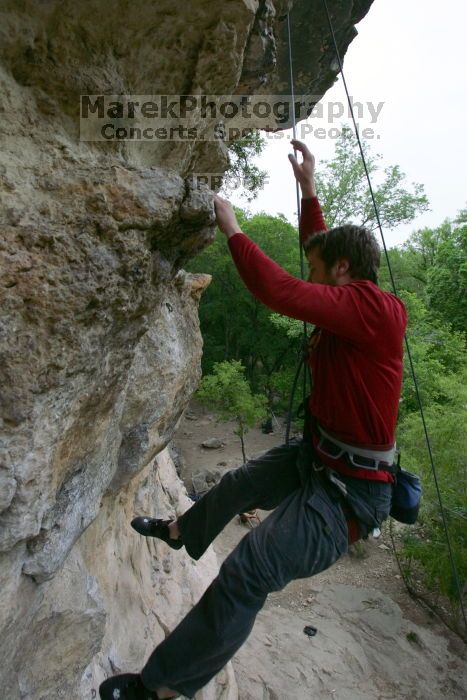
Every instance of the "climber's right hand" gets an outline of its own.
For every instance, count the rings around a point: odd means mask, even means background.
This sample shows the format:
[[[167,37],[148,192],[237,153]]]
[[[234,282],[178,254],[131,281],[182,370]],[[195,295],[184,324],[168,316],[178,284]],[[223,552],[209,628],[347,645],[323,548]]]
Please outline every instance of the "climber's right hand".
[[[291,142],[295,151],[299,151],[304,158],[300,164],[295,155],[291,154],[287,155],[292,166],[295,178],[299,182],[302,192],[303,198],[316,197],[315,178],[315,157],[304,143],[294,138]]]

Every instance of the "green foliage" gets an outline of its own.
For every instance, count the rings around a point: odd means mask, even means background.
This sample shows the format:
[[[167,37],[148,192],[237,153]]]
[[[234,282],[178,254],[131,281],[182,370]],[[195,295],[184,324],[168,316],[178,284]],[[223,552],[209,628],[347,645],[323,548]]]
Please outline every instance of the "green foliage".
[[[202,403],[216,410],[220,418],[226,421],[234,419],[237,423],[235,434],[240,437],[244,461],[246,461],[244,446],[244,437],[249,428],[253,427],[257,422],[266,416],[266,397],[253,393],[244,375],[244,368],[239,360],[221,362],[214,365],[212,374],[204,376],[195,397]]]
[[[441,317],[449,321],[454,329],[465,332],[467,328],[467,224],[462,227],[455,229],[450,237],[441,242],[436,253],[436,257],[432,267],[428,272],[427,287],[427,294],[430,306]]]
[[[233,264],[225,240],[220,238],[192,262],[190,269],[195,272],[208,272],[213,275],[213,281],[204,294],[200,307],[200,321],[205,344],[203,360],[203,373],[210,373],[215,363],[233,359],[242,361],[246,370],[246,375],[254,390],[262,390],[267,394],[271,411],[275,395],[272,379],[274,374],[294,365],[301,342],[301,337],[291,330],[297,322],[290,319],[280,319],[252,296],[243,283]],[[239,223],[267,254],[292,274],[299,276],[298,234],[292,225],[282,216],[274,217],[264,214],[250,216],[237,209]]]
[[[367,180],[356,137],[350,127],[344,125],[342,135],[336,143],[335,155],[331,160],[322,162],[316,177],[317,189],[329,228],[351,222],[376,229],[376,218]],[[397,165],[387,167],[380,173],[380,155],[371,153],[369,145],[363,141],[362,147],[364,151],[368,170],[373,183],[373,188],[382,226],[386,229],[390,229],[401,223],[411,222],[416,216],[429,208],[423,185],[414,183],[411,190],[405,185],[405,175]]]
[[[388,250],[388,255],[397,290],[412,292],[421,298],[425,298],[426,278],[426,271],[421,268],[420,260],[417,254],[413,251],[402,248],[393,248]],[[393,288],[389,273],[386,256],[382,254],[379,275],[379,283],[381,287],[387,291],[393,292]]]
[[[454,223],[448,220],[435,229],[424,228],[413,233],[403,248],[389,251],[391,263],[394,267],[398,288],[416,292],[425,302],[432,313],[452,326],[455,330],[465,332],[467,328],[467,225],[463,220],[467,215],[463,210]],[[389,280],[385,263],[384,263],[381,277],[383,286],[389,288]]]
[[[424,413],[436,466],[438,482],[440,490],[456,567],[462,589],[467,581],[467,467],[465,457],[467,450],[467,435],[463,428],[467,423],[467,373],[464,368],[460,373],[446,379],[445,393],[446,401],[443,405],[433,403],[425,407]],[[453,574],[434,478],[429,464],[424,431],[419,414],[412,412],[400,423],[398,433],[400,443],[403,447],[403,465],[421,475],[424,489],[419,525],[408,533],[405,545],[405,555],[423,564],[428,586],[447,595],[454,602],[459,602],[459,595]]]
[[[446,403],[449,399],[446,393],[449,378],[460,372],[466,363],[467,359],[464,335],[458,332],[452,331],[449,325],[433,316],[420,298],[413,293],[401,291],[401,295],[407,308],[409,320],[407,332],[413,363],[415,367],[420,394],[423,405],[429,405],[435,402],[441,404]],[[402,417],[413,411],[417,412],[419,408],[407,355],[404,361],[404,380],[401,403],[400,413]]]
[[[274,327],[284,332],[290,338],[296,338],[303,337],[304,329],[303,322],[298,320],[275,313],[270,313],[269,319]]]
[[[236,419],[239,415],[246,427],[251,427],[265,415],[264,406],[264,397],[253,394],[244,374],[245,369],[239,361],[232,360],[214,364],[213,373],[203,377],[196,395],[199,401],[216,409],[222,420]]]
[[[213,275],[213,281],[202,297],[200,308],[201,327],[205,343],[203,362],[203,373],[210,373],[214,363],[232,359],[241,360],[246,369],[246,376],[253,389],[263,391],[267,396],[270,409],[286,406],[289,389],[285,391],[286,380],[293,376],[302,341],[302,324],[291,319],[281,318],[273,314],[248,292],[235,269],[223,237],[213,244],[193,261],[190,268],[194,272],[208,272]],[[365,212],[372,211],[366,194],[367,190],[356,141],[349,129],[344,129],[343,135],[336,147],[336,156],[326,164],[318,184],[320,196],[329,225],[345,220],[359,218],[362,222],[367,221]],[[298,232],[283,216],[270,216],[264,213],[252,216],[241,210],[236,210],[239,224],[277,264],[296,276],[300,275]],[[385,202],[383,222],[393,224],[410,219],[427,205],[425,196],[408,192],[402,188],[403,177],[397,168],[393,168],[385,177],[380,190],[391,203]],[[407,288],[416,293],[425,281],[413,278],[413,284]],[[368,154],[372,171],[378,170],[378,157]],[[249,146],[253,155],[261,149],[257,141],[252,140]],[[230,148],[239,148],[242,156],[246,153],[243,142],[235,142]],[[409,265],[405,276],[411,277],[413,265]],[[406,264],[401,253],[401,265]],[[342,218],[337,221],[337,211]]]
[[[464,427],[467,423],[467,354],[464,333],[455,329],[463,324],[451,322],[463,317],[465,328],[465,314],[462,310],[463,301],[447,281],[456,278],[460,268],[459,251],[463,249],[459,242],[459,229],[446,222],[435,230],[425,229],[414,233],[395,259],[406,274],[398,278],[399,287],[408,311],[409,323],[407,332],[418,383],[440,491],[455,563],[462,591],[467,580],[467,468],[466,464],[467,439]],[[407,356],[404,359],[404,379],[397,440],[402,448],[403,465],[421,475],[424,489],[420,523],[408,531],[405,538],[404,554],[408,561],[414,561],[423,567],[426,586],[445,595],[451,600],[454,619],[459,615],[459,593],[453,573],[435,481],[429,462],[426,440]],[[433,279],[439,283],[438,300],[433,302]],[[458,266],[446,275],[454,257]],[[450,251],[453,257],[449,258],[446,251]],[[417,568],[417,577],[421,575]]]
[[[415,231],[405,245],[388,251],[397,287],[407,307],[409,316],[408,335],[438,475],[438,479],[461,585],[467,579],[467,504],[466,491],[467,357],[465,338],[467,310],[467,208],[453,221],[446,221],[436,228]],[[201,326],[205,342],[204,373],[213,372],[212,378],[204,377],[202,387],[210,406],[216,407],[224,417],[235,417],[237,410],[236,395],[240,395],[240,406],[249,406],[245,387],[266,396],[269,411],[285,411],[302,344],[302,323],[272,313],[249,294],[236,271],[223,238],[217,241],[193,262],[191,270],[211,273],[214,280],[203,296],[200,308]],[[458,602],[443,529],[434,479],[429,467],[426,444],[415,390],[406,356],[397,443],[402,449],[403,465],[422,475],[424,493],[420,524],[407,529],[406,555],[424,569],[428,585]],[[373,210],[355,139],[346,129],[332,160],[324,164],[317,179],[318,192],[329,227],[350,221],[375,227]],[[382,169],[379,156],[372,155],[364,144],[383,225],[386,229],[409,221],[429,207],[421,185],[404,186],[405,179],[397,165]],[[264,213],[254,216],[237,210],[239,224],[267,254],[293,275],[299,276],[298,232],[282,216],[272,217]],[[389,272],[383,256],[380,280],[382,288],[391,290]]]
[[[267,178],[267,172],[259,168],[254,163],[254,158],[260,155],[263,151],[266,144],[266,140],[261,134],[260,130],[252,130],[251,133],[240,139],[230,142],[228,146],[229,158],[230,165],[225,174],[226,180],[242,182],[244,184],[240,189],[241,195],[249,202],[256,198],[260,190],[263,188]]]

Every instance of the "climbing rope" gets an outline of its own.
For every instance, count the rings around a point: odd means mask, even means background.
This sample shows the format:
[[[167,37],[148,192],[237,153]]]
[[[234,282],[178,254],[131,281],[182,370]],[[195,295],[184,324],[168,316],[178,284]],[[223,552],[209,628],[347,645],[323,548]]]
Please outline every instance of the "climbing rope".
[[[289,401],[285,441],[288,446],[289,443],[294,399],[296,390],[302,367],[303,367],[303,385],[302,389],[303,397],[303,404],[305,403],[307,394],[307,375],[311,383],[311,377],[307,371],[306,359],[307,353],[308,332],[307,323],[303,321],[303,338],[297,371],[294,379]],[[288,49],[290,92],[292,107],[292,122],[293,138],[297,139],[296,130],[296,119],[295,104],[294,81],[291,34],[290,19],[290,14],[287,15]],[[303,248],[299,238],[299,253],[301,280],[305,277],[304,255]],[[296,189],[297,216],[299,222],[301,215],[301,200],[299,187],[299,183],[295,179]],[[297,157],[297,150],[294,148],[295,157]]]
[[[467,627],[467,621],[462,590],[454,557],[444,508],[432,449],[426,422],[416,374],[408,337],[404,337],[410,369],[420,413],[429,459],[430,466],[433,477],[443,525],[453,577],[456,587],[463,619]],[[377,205],[361,141],[358,127],[355,117],[344,73],[343,66],[328,6],[327,0],[323,0],[323,4],[343,83],[358,145],[375,213],[377,223],[380,233],[389,274],[394,294],[398,296],[396,285],[388,252]],[[295,139],[296,127],[295,102],[293,88],[292,49],[290,22],[290,16],[287,14],[287,21],[290,75],[291,75],[291,93],[293,104],[292,112],[293,124],[293,133]],[[298,181],[297,184],[298,217],[300,221],[300,211],[298,191]],[[303,252],[300,244],[301,265],[303,278]],[[294,400],[290,399],[290,407]]]
[[[292,122],[293,138],[295,141],[297,137],[296,132],[296,119],[295,104],[294,81],[291,38],[290,15],[287,13],[288,48],[289,69],[290,83],[290,92],[292,104]],[[301,209],[301,202],[299,184],[297,180],[295,180],[296,188],[296,197],[298,221],[300,221]],[[304,277],[304,257],[302,245],[299,240],[300,267],[302,280]],[[294,148],[295,157],[297,157],[297,150]],[[304,323],[305,333],[306,331],[306,323]]]

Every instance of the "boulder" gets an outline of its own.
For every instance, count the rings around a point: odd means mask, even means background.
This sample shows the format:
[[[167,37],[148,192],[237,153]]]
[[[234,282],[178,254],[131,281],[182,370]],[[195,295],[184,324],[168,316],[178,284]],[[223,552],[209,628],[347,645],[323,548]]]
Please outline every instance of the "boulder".
[[[202,447],[208,449],[219,449],[223,447],[224,443],[218,438],[213,437],[206,440],[202,442]]]

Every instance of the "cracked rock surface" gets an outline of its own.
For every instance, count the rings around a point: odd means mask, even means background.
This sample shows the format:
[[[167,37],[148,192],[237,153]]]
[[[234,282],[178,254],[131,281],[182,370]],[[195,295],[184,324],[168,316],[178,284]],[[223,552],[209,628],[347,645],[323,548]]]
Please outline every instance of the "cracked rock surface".
[[[323,94],[337,76],[319,0],[196,0],[190,3],[148,0],[137,2],[1,0],[0,7],[0,586],[0,687],[8,700],[91,697],[100,679],[117,671],[138,670],[149,652],[207,586],[215,570],[214,554],[208,553],[201,564],[174,559],[160,547],[137,540],[127,524],[140,508],[159,516],[189,506],[181,484],[164,451],[199,380],[202,345],[196,308],[210,275],[189,275],[182,270],[186,261],[214,239],[212,192],[190,187],[189,175],[194,172],[223,173],[228,163],[223,143],[182,142],[100,143],[79,140],[79,95],[84,94],[288,94],[285,29],[285,15],[291,8],[298,90],[304,94]],[[354,25],[370,7],[370,0],[333,0],[330,4],[343,52],[355,34]],[[229,666],[199,697],[234,698],[238,692]]]

